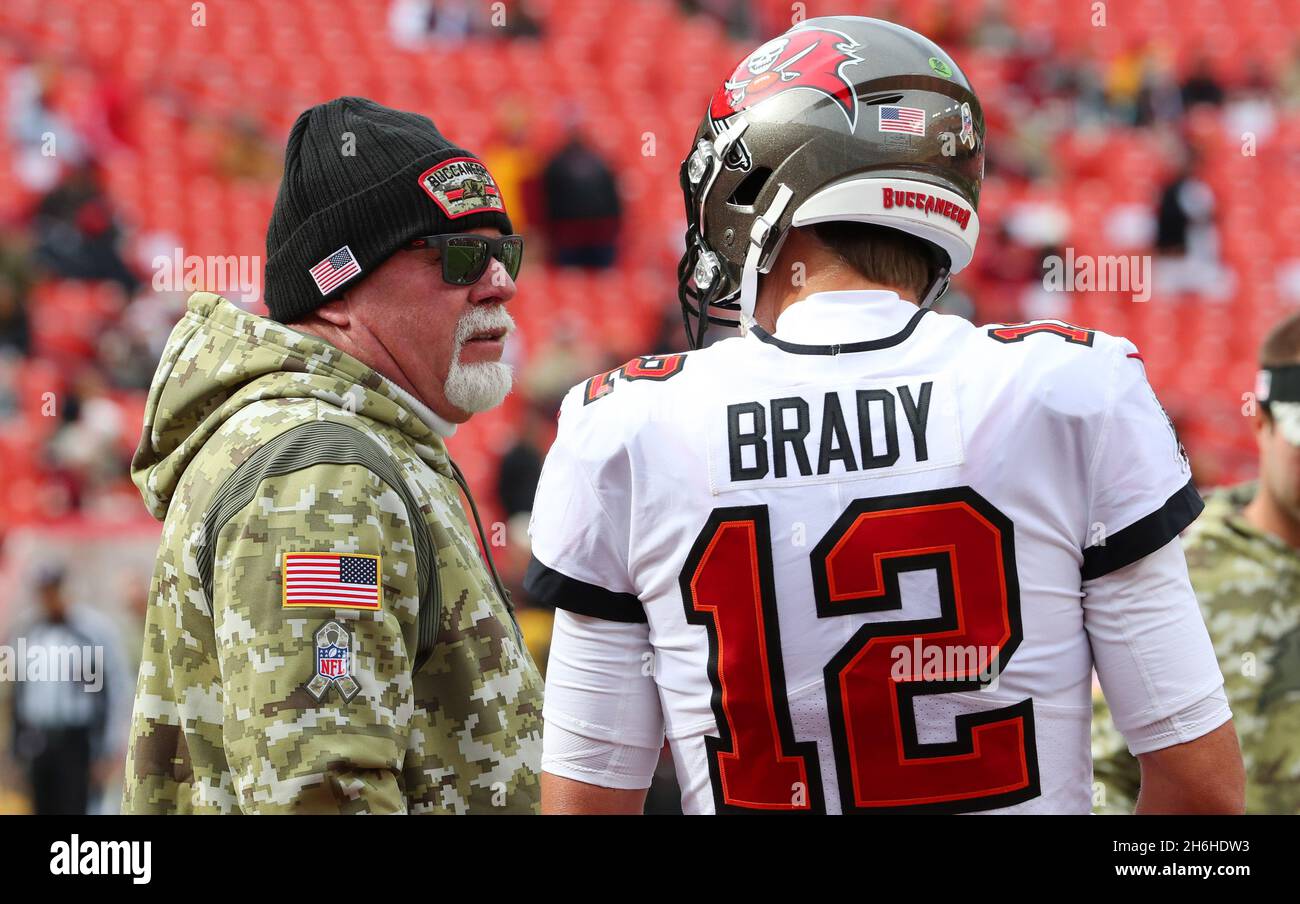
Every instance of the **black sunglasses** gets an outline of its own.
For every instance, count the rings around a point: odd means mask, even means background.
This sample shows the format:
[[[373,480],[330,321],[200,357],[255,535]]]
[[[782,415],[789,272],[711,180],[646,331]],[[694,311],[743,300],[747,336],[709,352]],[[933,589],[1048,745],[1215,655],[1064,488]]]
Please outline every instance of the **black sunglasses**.
[[[516,278],[522,262],[524,239],[519,235],[506,235],[495,238],[467,233],[435,235],[417,238],[408,243],[405,250],[437,249],[440,253],[444,282],[455,285],[472,285],[480,279],[486,270],[490,259],[495,258],[501,262],[512,280]]]

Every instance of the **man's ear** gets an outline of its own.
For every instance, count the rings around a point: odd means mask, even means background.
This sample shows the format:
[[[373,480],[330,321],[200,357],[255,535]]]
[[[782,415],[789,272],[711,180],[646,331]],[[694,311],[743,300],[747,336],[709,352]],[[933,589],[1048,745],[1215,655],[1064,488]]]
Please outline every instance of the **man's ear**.
[[[339,329],[346,329],[350,324],[350,306],[346,295],[318,308],[312,313],[316,316]]]
[[[1260,405],[1257,410],[1253,418],[1253,428],[1257,442],[1262,445],[1271,435],[1273,427],[1273,421],[1268,409],[1264,405]]]

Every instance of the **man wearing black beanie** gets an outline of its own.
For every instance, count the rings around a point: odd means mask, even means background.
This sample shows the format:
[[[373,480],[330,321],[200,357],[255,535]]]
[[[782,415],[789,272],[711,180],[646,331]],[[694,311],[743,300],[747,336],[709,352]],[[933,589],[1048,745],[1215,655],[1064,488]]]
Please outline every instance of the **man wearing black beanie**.
[[[470,492],[443,443],[461,421],[500,403],[511,387],[510,368],[501,361],[522,250],[494,179],[475,155],[448,142],[428,118],[346,96],[306,110],[290,130],[282,182],[267,234],[266,319],[246,312],[214,294],[196,293],[170,339],[152,387],[132,475],[152,513],[165,522],[151,594],[122,808],[128,812],[536,812],[541,728],[541,684],[490,556],[484,561],[458,495]]]

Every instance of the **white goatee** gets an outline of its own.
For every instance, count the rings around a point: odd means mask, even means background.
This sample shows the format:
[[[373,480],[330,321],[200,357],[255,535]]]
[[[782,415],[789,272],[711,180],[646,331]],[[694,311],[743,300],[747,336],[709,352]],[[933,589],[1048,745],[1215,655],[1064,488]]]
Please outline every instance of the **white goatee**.
[[[501,404],[512,387],[512,368],[504,362],[488,362],[461,364],[460,357],[462,348],[472,335],[489,330],[505,330],[507,337],[516,326],[503,304],[475,306],[462,315],[457,324],[453,356],[444,387],[444,392],[449,403],[462,410],[477,413],[489,410]]]

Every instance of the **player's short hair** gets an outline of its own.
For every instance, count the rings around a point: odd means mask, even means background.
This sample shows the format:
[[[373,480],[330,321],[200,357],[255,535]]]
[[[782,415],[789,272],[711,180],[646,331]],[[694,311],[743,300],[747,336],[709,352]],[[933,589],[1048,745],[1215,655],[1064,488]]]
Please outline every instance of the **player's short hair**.
[[[1282,366],[1300,363],[1300,313],[1295,313],[1282,320],[1266,336],[1260,348],[1259,357],[1259,367],[1266,368]]]
[[[873,282],[908,290],[913,301],[920,302],[927,289],[937,264],[935,252],[928,243],[902,231],[881,226],[849,221],[832,221],[813,224],[812,229],[817,239],[835,253],[861,275]]]

